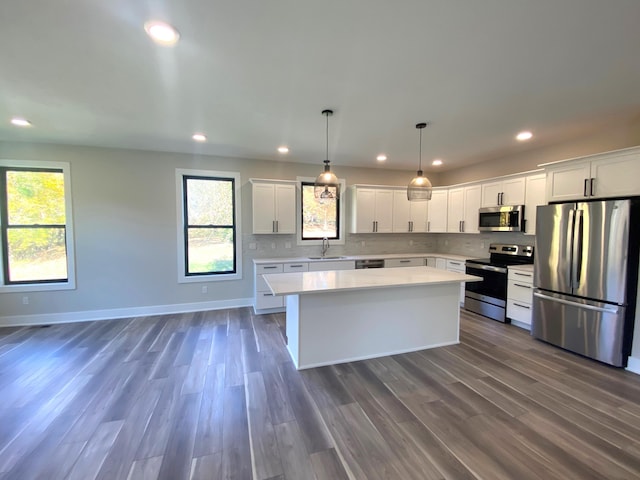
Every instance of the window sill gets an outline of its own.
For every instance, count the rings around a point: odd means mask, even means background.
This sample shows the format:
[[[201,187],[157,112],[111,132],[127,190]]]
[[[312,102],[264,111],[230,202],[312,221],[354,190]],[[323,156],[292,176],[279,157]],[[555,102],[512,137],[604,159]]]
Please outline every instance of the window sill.
[[[20,293],[44,291],[54,291],[73,290],[76,288],[74,281],[54,283],[32,284],[0,285],[0,293]]]

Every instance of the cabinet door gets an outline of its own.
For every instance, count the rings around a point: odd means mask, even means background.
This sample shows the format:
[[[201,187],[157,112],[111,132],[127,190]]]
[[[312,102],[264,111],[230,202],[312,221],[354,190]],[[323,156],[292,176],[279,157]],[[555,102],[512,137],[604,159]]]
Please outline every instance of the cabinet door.
[[[463,227],[463,233],[479,233],[478,224],[479,211],[481,200],[481,185],[477,185],[464,188],[464,204]]]
[[[500,193],[504,192],[503,191],[503,181],[495,181],[497,182],[482,183],[482,207],[490,207],[499,205]]]
[[[393,190],[377,190],[375,193],[375,211],[376,231],[378,233],[391,233],[393,224]]]
[[[525,218],[524,233],[528,235],[535,235],[536,226],[537,206],[545,205],[545,195],[546,175],[542,173],[540,174],[530,175],[526,177],[525,197],[525,213],[524,211]]]
[[[276,227],[276,232],[282,234],[296,234],[296,187],[293,185],[283,185],[275,184],[275,207],[276,211],[275,218],[277,222]]]
[[[421,201],[416,202],[410,202],[410,211],[411,231],[415,233],[420,233],[427,232],[427,226],[428,210],[429,202]],[[406,192],[402,192],[404,193],[406,199]]]
[[[274,222],[276,218],[274,194],[275,191],[274,184],[264,183],[252,184],[252,203],[253,225],[253,234],[267,234],[274,233]]]
[[[374,231],[373,229],[375,214],[375,201],[376,191],[372,189],[362,189],[358,188],[355,192],[356,197],[355,206],[355,210],[353,214],[355,218],[355,228],[353,233],[370,233]]]
[[[428,211],[427,231],[436,233],[447,232],[448,191],[446,190],[434,190],[432,193],[432,198],[429,202]]]
[[[444,258],[436,258],[436,263],[435,268],[439,269],[446,270],[447,266],[447,260]]]
[[[580,163],[572,163],[569,165],[560,165],[549,168],[546,174],[546,199],[549,201],[564,201],[585,198],[585,189],[584,182],[590,178],[590,162],[582,162]]]
[[[521,205],[525,204],[525,177],[520,177],[518,178],[511,178],[503,180],[502,193],[502,205]]]
[[[449,189],[448,196],[447,232],[461,232],[462,228],[461,222],[462,222],[464,215],[464,188]]]
[[[410,231],[411,211],[412,206],[407,197],[406,191],[402,190],[393,190],[393,232],[401,233]],[[418,202],[422,204],[427,202]]]
[[[591,166],[591,178],[593,178],[593,186],[591,194],[595,197],[608,197],[634,195],[640,195],[640,152],[621,154],[592,161]]]

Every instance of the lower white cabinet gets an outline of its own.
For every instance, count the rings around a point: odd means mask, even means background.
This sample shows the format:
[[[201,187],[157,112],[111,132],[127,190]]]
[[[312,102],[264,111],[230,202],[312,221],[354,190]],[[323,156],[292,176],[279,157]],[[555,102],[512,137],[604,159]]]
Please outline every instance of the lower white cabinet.
[[[446,270],[452,272],[464,274],[465,272],[465,262],[456,260],[450,260],[446,259]],[[465,282],[462,282],[460,289],[460,305],[462,306],[464,305],[465,291]]]
[[[512,323],[517,326],[528,329],[531,328],[532,305],[533,289],[533,271],[531,267],[527,268],[509,267],[508,274],[507,307],[506,316],[511,319]]]
[[[316,262],[292,262],[280,263],[258,264],[254,266],[255,279],[254,280],[254,311],[259,314],[281,312],[285,310],[285,296],[273,296],[263,277],[265,274],[314,271],[340,270],[355,269],[355,261],[351,260],[325,260]]]
[[[263,277],[264,274],[277,273],[283,273],[284,269],[284,264],[260,264],[255,266],[255,288],[254,309],[257,313],[260,310],[267,310],[276,308],[281,309],[284,307],[284,297],[278,296],[274,296],[271,292]]]
[[[390,259],[384,259],[384,268],[397,267],[406,267],[421,266],[425,266],[425,258],[394,258]]]

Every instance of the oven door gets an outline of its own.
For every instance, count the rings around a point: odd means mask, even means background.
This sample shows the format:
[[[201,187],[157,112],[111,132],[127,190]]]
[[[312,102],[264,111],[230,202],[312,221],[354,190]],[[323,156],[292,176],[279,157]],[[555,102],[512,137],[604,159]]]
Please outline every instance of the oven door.
[[[502,306],[506,305],[507,293],[507,269],[502,267],[466,262],[466,274],[477,276],[484,279],[480,282],[466,282],[465,289],[466,294],[471,293],[469,296],[478,300],[487,301],[496,304],[502,303]]]

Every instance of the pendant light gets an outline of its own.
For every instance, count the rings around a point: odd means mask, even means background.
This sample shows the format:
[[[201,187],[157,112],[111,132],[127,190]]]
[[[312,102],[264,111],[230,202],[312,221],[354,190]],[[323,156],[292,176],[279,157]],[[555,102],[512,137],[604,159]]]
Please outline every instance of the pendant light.
[[[417,176],[412,179],[407,188],[407,197],[409,201],[427,201],[431,199],[432,195],[432,185],[428,178],[424,176],[421,167],[422,143],[422,130],[429,124],[425,123],[419,123],[415,126],[420,132],[419,168],[417,172]]]
[[[316,178],[314,186],[314,196],[322,201],[338,199],[340,195],[340,186],[338,178],[330,169],[329,150],[329,117],[333,115],[333,111],[328,109],[322,111],[322,114],[326,116],[326,159],[323,161],[324,165],[324,171]]]

